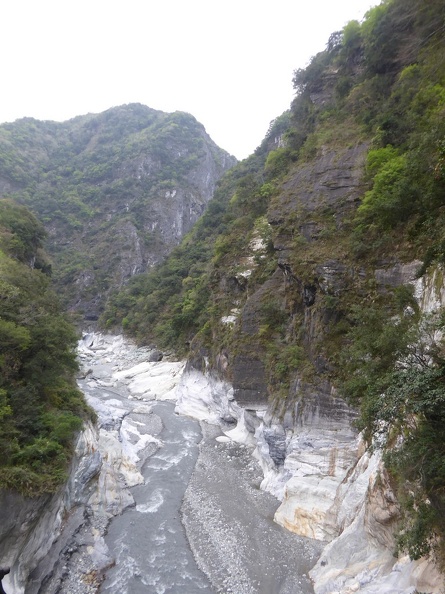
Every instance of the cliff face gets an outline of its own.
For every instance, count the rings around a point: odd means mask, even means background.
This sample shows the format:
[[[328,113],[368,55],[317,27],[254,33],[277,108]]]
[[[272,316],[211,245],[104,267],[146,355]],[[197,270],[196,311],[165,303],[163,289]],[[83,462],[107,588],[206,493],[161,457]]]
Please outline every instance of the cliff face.
[[[326,295],[338,296],[347,290],[352,276],[362,273],[348,261],[348,255],[340,248],[331,246],[333,238],[342,236],[345,218],[353,210],[363,190],[363,168],[367,145],[361,144],[354,147],[332,151],[326,148],[318,158],[300,167],[285,180],[277,196],[272,199],[266,216],[271,229],[277,268],[275,273],[244,301],[238,324],[232,331],[236,335],[234,351],[231,355],[231,376],[237,401],[244,406],[254,406],[257,401],[264,404],[269,398],[267,367],[269,343],[258,339],[265,324],[270,325],[269,340],[276,341],[274,326],[281,324],[281,346],[285,346],[288,337],[297,332],[315,370],[322,372],[327,368],[321,347],[326,330],[331,320],[323,300]],[[277,311],[275,320],[266,309],[273,299]],[[293,376],[293,390],[298,392],[301,386],[301,377]],[[237,354],[238,343],[243,344],[243,354]],[[232,293],[234,304],[238,296]],[[226,287],[235,285],[225,281]]]
[[[401,510],[394,484],[385,467],[379,442],[374,443],[374,451],[370,452],[354,424],[358,413],[350,407],[327,385],[309,391],[293,406],[275,415],[267,404],[256,402],[255,410],[241,408],[234,396],[233,386],[218,379],[213,372],[196,363],[186,369],[178,389],[177,411],[219,425],[229,440],[255,447],[254,456],[262,466],[265,477],[260,487],[273,493],[281,502],[275,514],[275,521],[296,534],[324,541],[325,545],[317,563],[310,573],[316,594],[360,592],[368,594],[410,594],[415,591],[440,594],[444,586],[444,579],[431,558],[412,560],[407,554],[396,555],[396,534],[401,524]],[[419,263],[386,271],[386,277],[414,283],[419,304],[425,313],[431,313],[444,306],[444,287],[439,269],[416,281],[412,273]]]
[[[431,559],[443,560],[445,485],[443,294],[445,163],[445,61],[441,47],[444,7],[440,0],[426,4],[420,0],[390,0],[372,10],[362,24],[351,22],[293,79],[298,94],[289,112],[277,119],[257,152],[224,176],[202,219],[170,258],[152,274],[135,277],[125,290],[114,296],[105,316],[111,323],[120,323],[140,339],[189,353],[189,365],[180,388],[178,411],[223,424],[227,437],[254,445],[265,474],[262,486],[281,499],[275,520],[296,533],[330,542],[313,571],[316,592],[412,593],[413,588],[439,593],[444,583]],[[203,207],[191,187],[198,183],[211,191],[218,168],[212,150],[202,152],[204,168],[188,150],[184,162],[176,122],[150,111],[150,125],[141,125],[133,106],[125,127],[134,133],[118,161],[110,152],[99,152],[98,164],[60,174],[78,177],[88,199],[67,193],[64,200],[77,208],[66,231],[55,224],[61,211],[42,210],[62,257],[59,279],[79,285],[76,304],[94,319],[113,278],[118,285],[165,254]],[[117,111],[97,119],[76,121],[80,163],[105,142],[108,116],[114,125]],[[2,185],[22,192],[25,182],[16,168]],[[147,129],[156,131],[153,155],[139,150]],[[100,233],[108,228],[120,254],[112,253]],[[38,194],[62,183],[51,173]],[[180,172],[170,177],[169,159],[175,160]],[[80,249],[83,241],[92,248],[93,260]],[[98,263],[109,262],[109,276],[103,276]],[[149,200],[137,200],[150,187]],[[85,179],[95,182],[86,191]]]
[[[295,72],[296,97],[289,112],[278,118],[256,152],[221,181],[218,199],[224,191],[223,215],[213,203],[183,249],[193,244],[199,257],[188,261],[181,249],[164,269],[177,292],[164,290],[160,306],[150,278],[145,284],[153,318],[142,331],[142,339],[159,341],[184,352],[190,347],[190,361],[198,374],[204,369],[229,384],[238,405],[253,413],[261,409],[263,425],[260,442],[266,473],[264,486],[284,498],[276,519],[290,529],[322,539],[339,538],[346,551],[349,525],[357,537],[358,564],[354,583],[346,578],[343,570],[354,559],[333,546],[332,555],[340,554],[339,570],[343,577],[336,581],[336,560],[328,577],[327,563],[319,566],[320,592],[366,589],[358,577],[365,554],[358,541],[372,545],[379,568],[368,583],[394,571],[385,588],[398,573],[389,560],[395,548],[409,554],[415,565],[402,561],[404,588],[428,554],[443,558],[443,474],[444,443],[442,303],[433,316],[423,309],[415,289],[415,279],[436,268],[436,285],[442,287],[439,270],[444,258],[443,227],[444,169],[444,91],[445,61],[437,51],[443,31],[444,3],[433,1],[427,10],[421,0],[390,0],[370,11],[363,23],[353,22],[331,37],[325,51],[315,56],[308,68]],[[123,315],[134,333],[147,310],[129,303]],[[389,463],[363,451],[378,443]],[[379,501],[386,510],[379,516]]]
[[[295,404],[274,414],[266,403],[256,402],[255,410],[240,408],[232,385],[217,380],[212,370],[197,370],[197,361],[184,372],[178,392],[177,411],[220,424],[228,439],[255,446],[254,455],[262,466],[265,477],[260,487],[273,493],[281,502],[275,514],[275,521],[296,534],[325,541],[325,547],[317,563],[310,573],[316,594],[360,592],[368,594],[408,594],[416,591],[440,593],[444,586],[444,578],[431,558],[425,557],[415,560],[402,553],[396,554],[396,535],[403,522],[398,494],[383,461],[382,441],[376,440],[372,453],[367,447],[363,437],[354,426],[358,413],[346,404],[328,384],[305,392]],[[441,268],[431,270],[429,274],[416,280],[414,273],[420,263],[415,262],[378,272],[377,276],[395,283],[413,284],[419,306],[425,315],[431,315],[445,307],[445,293]]]
[[[90,320],[97,320],[109,292],[123,286],[132,276],[143,272],[162,260],[190,229],[203,212],[213,193],[217,179],[237,161],[215,145],[198,122],[190,115],[183,113],[166,114],[137,104],[110,109],[102,114],[82,116],[61,124],[27,119],[0,126],[0,153],[4,158],[0,160],[0,195],[11,197],[32,209],[44,223],[49,235],[48,249],[53,257],[53,272],[59,293],[63,296],[68,307]]]
[[[440,592],[444,580],[435,566],[425,558],[414,562],[404,555],[395,561],[396,534],[400,527],[401,513],[397,494],[383,463],[381,450],[371,455],[355,426],[359,412],[342,399],[330,378],[333,362],[331,349],[339,347],[332,339],[331,328],[342,316],[341,309],[330,306],[333,301],[367,298],[365,283],[371,283],[381,295],[395,287],[414,286],[421,312],[440,311],[444,304],[441,300],[443,289],[438,271],[434,272],[435,284],[430,277],[415,281],[420,261],[403,264],[389,257],[369,266],[368,261],[358,264],[344,246],[345,228],[364,188],[364,160],[368,147],[362,144],[334,152],[322,151],[319,157],[290,174],[271,203],[267,215],[273,234],[273,245],[278,267],[273,274],[250,294],[242,279],[252,278],[261,263],[244,255],[235,275],[233,266],[219,284],[227,289],[231,317],[221,318],[220,323],[232,337],[218,352],[218,340],[212,345],[217,352],[215,360],[219,373],[230,380],[235,402],[251,413],[239,413],[238,430],[226,430],[226,435],[236,440],[254,434],[257,456],[263,467],[265,477],[261,486],[282,501],[275,514],[275,521],[297,534],[329,542],[311,574],[316,594],[335,592],[368,592],[409,593],[415,587],[419,591]],[[298,335],[300,350],[292,361],[285,360],[290,378],[283,391],[277,390],[276,373],[270,367],[270,341],[279,341],[278,349],[272,351],[273,365],[280,365],[280,357],[288,348],[289,337]],[[227,414],[220,398],[221,389],[210,379],[201,399],[212,402],[222,421]],[[188,389],[186,376],[178,410],[198,409],[195,396]],[[274,309],[268,312],[266,307],[273,299]],[[246,414],[251,418],[246,427]]]
[[[26,592],[37,592],[43,576],[35,575],[29,583],[30,572],[47,556],[57,537],[58,541],[55,557],[62,552],[73,537],[88,521],[87,503],[97,484],[97,475],[101,472],[102,460],[98,450],[98,438],[96,430],[90,425],[86,427],[79,437],[70,471],[70,477],[67,485],[55,495],[49,495],[36,498],[25,498],[15,492],[3,491],[0,496],[1,502],[0,555],[4,566],[11,567],[11,573],[3,580],[7,591],[16,594]],[[51,560],[48,556],[46,564],[47,571],[51,571]]]
[[[35,498],[22,497],[15,492],[3,490],[0,495],[0,556],[3,565],[12,569],[3,581],[7,594],[52,594],[59,591],[92,594],[99,588],[103,572],[115,562],[108,550],[104,538],[110,519],[135,503],[130,488],[145,482],[140,470],[149,455],[154,453],[161,443],[156,436],[162,431],[162,421],[145,401],[138,383],[144,386],[143,391],[155,391],[159,399],[168,398],[179,378],[183,362],[150,363],[159,353],[140,348],[118,336],[85,335],[79,346],[79,356],[83,365],[83,379],[79,381],[89,404],[97,413],[97,424],[86,423],[77,439],[68,481],[56,494]],[[111,384],[114,391],[108,391]]]

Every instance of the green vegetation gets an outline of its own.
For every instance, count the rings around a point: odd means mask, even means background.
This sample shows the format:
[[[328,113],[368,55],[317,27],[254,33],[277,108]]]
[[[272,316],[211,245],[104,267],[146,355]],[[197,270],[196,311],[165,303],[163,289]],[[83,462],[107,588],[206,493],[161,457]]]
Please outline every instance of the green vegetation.
[[[193,116],[180,112],[167,114],[136,103],[111,109],[97,115],[81,116],[62,123],[37,121],[29,117],[0,127],[0,177],[5,183],[4,195],[28,207],[50,231],[47,249],[54,258],[53,276],[57,290],[67,307],[74,308],[81,314],[90,314],[97,318],[111,287],[121,286],[136,269],[143,271],[151,262],[161,260],[179,240],[172,234],[169,211],[176,205],[169,198],[173,191],[182,192],[190,201],[191,221],[183,221],[186,231],[203,210],[209,196],[205,194],[202,169],[207,160],[214,161],[214,173],[216,177],[235,161],[213,143]]]
[[[234,167],[218,182],[215,194],[204,214],[192,230],[166,260],[149,273],[134,277],[123,290],[110,298],[101,319],[102,324],[109,329],[121,323],[125,330],[139,341],[145,343],[154,341],[164,348],[172,348],[179,354],[186,354],[194,337],[210,317],[216,324],[232,302],[219,294],[216,300],[214,290],[220,281],[219,270],[224,270],[226,263],[235,260],[244,253],[253,237],[262,236],[268,248],[272,250],[269,227],[264,217],[269,201],[275,190],[275,184],[263,176],[262,171],[268,152],[267,148],[289,123],[286,114],[271,125],[268,135],[254,155]],[[257,275],[268,265],[268,259],[261,261]],[[207,343],[210,339],[208,332],[202,332],[199,337]],[[233,264],[234,274],[239,265]]]
[[[42,248],[45,232],[40,222],[25,208],[6,200],[0,200],[0,419],[2,424],[0,440],[0,489],[16,489],[25,495],[32,496],[54,492],[66,478],[75,434],[82,427],[82,419],[89,414],[82,395],[75,386],[74,374],[77,369],[75,350],[77,339],[73,328],[61,311],[47,274],[50,268]]]
[[[442,0],[385,0],[367,13],[363,22],[352,21],[329,38],[326,49],[315,56],[307,68],[294,72],[295,98],[289,111],[274,120],[260,148],[220,179],[215,195],[197,224],[164,262],[147,274],[136,275],[109,299],[100,321],[106,329],[121,326],[141,343],[153,342],[199,361],[204,355],[211,366],[232,380],[237,356],[261,363],[255,369],[264,369],[270,404],[282,412],[320,384],[333,385],[359,412],[358,424],[370,446],[377,441],[385,447],[386,463],[401,504],[399,547],[415,558],[432,553],[445,564],[445,360],[443,339],[444,313],[424,314],[398,272],[402,263],[421,261],[419,275],[445,266],[445,6]],[[0,173],[11,185],[11,193],[36,211],[54,233],[53,244],[58,256],[55,278],[68,294],[74,282],[86,274],[85,294],[90,300],[116,286],[115,264],[131,251],[122,223],[136,230],[146,255],[154,251],[164,257],[166,248],[149,214],[190,174],[205,152],[202,130],[190,115],[178,113],[168,116],[140,106],[129,106],[78,119],[62,126],[28,120],[0,127]],[[69,383],[73,363],[69,330],[54,307],[45,274],[51,267],[41,250],[42,228],[22,210],[10,216],[11,205],[5,206],[0,237],[2,308],[0,322],[2,336],[0,410],[6,436],[0,444],[8,465],[3,479],[25,491],[39,492],[38,476],[46,476],[45,485],[58,485],[83,405]],[[63,381],[55,373],[55,356]],[[109,235],[116,240],[110,253]]]
[[[443,521],[445,506],[445,442],[444,438],[445,404],[445,347],[442,336],[445,322],[442,313],[422,315],[415,300],[405,286],[397,290],[374,296],[372,303],[351,308],[346,342],[339,357],[338,376],[343,393],[360,409],[359,427],[365,430],[370,442],[373,438],[386,448],[386,464],[395,482],[402,508],[402,528],[398,540],[399,548],[407,551],[414,560],[431,553],[443,564],[443,540],[445,536],[445,525]]]

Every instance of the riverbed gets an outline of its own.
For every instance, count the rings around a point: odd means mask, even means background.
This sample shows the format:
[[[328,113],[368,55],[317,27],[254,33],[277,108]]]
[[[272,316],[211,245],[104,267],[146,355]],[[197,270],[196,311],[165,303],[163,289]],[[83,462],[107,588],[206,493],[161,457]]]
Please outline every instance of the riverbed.
[[[159,435],[162,444],[156,452],[149,457],[141,469],[145,482],[133,488],[134,505],[112,520],[105,541],[116,563],[107,572],[100,591],[113,593],[127,592],[132,594],[178,592],[185,594],[209,594],[213,591],[209,582],[197,566],[189,546],[179,512],[185,488],[189,480],[198,456],[198,444],[200,440],[200,425],[192,419],[175,415],[173,403],[160,402],[153,405],[152,411],[161,421],[162,429]]]
[[[109,523],[105,539],[109,556],[114,560],[105,570],[100,592],[118,594],[309,594],[314,591],[307,574],[320,554],[321,543],[298,537],[273,522],[273,515],[279,503],[273,496],[260,490],[262,475],[261,468],[252,456],[252,447],[237,443],[223,436],[220,427],[175,413],[175,388],[182,369],[180,362],[145,362],[149,352],[109,337],[106,341],[93,337],[84,343],[83,358],[89,374],[80,382],[88,401],[98,411],[101,430],[116,436],[127,457],[124,475],[131,497],[129,505]]]

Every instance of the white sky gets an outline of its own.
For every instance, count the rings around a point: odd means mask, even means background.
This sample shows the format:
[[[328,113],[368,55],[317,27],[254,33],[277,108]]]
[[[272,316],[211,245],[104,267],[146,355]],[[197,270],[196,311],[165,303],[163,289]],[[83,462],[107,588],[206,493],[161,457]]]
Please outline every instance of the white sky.
[[[349,20],[362,18],[365,12],[380,0],[135,0],[0,0],[0,54],[3,58],[1,72],[0,123],[27,116],[61,121],[87,113],[98,113],[114,106],[136,101],[166,112],[178,110],[190,112],[201,122],[216,143],[239,158],[244,158],[254,151],[264,137],[270,122],[288,108],[293,97],[292,78],[294,70],[307,64],[311,56],[324,48],[331,32],[341,29]]]

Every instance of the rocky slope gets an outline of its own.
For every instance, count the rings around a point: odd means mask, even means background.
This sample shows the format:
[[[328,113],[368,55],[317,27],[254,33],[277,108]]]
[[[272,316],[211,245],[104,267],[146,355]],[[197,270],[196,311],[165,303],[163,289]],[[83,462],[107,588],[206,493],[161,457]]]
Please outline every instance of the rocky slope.
[[[310,572],[316,594],[327,594],[360,592],[368,594],[412,594],[416,592],[440,593],[445,585],[444,578],[431,558],[422,558],[414,562],[408,555],[396,555],[395,533],[400,522],[400,508],[397,494],[382,459],[382,450],[376,442],[374,453],[367,450],[365,441],[352,424],[357,413],[333,392],[319,392],[307,395],[282,417],[273,415],[265,404],[249,411],[238,406],[234,387],[217,379],[210,369],[204,371],[189,367],[185,372],[179,385],[177,410],[221,425],[226,436],[237,443],[255,445],[255,456],[262,466],[264,477],[260,487],[273,493],[281,502],[275,514],[275,521],[296,534],[324,541],[324,548],[316,565]],[[442,271],[435,271],[419,280],[412,278],[412,265],[392,273],[415,284],[417,298],[423,311],[429,314],[445,306],[443,283],[438,281]]]
[[[104,542],[104,536],[110,519],[135,502],[129,488],[144,482],[139,467],[161,445],[157,437],[162,427],[160,420],[145,403],[156,396],[159,400],[172,398],[172,392],[179,379],[183,362],[149,362],[159,358],[159,352],[141,349],[119,337],[94,335],[86,335],[79,345],[79,353],[83,366],[83,379],[79,380],[89,403],[98,415],[97,424],[87,423],[78,436],[67,484],[55,494],[34,498],[22,497],[11,491],[2,491],[0,495],[0,557],[2,565],[12,568],[3,583],[8,594],[39,594],[59,592],[86,594],[96,592],[105,569],[114,562]],[[90,394],[98,385],[106,395],[102,398]]]
[[[443,384],[445,376],[443,297],[445,157],[444,101],[445,65],[442,44],[445,9],[441,0],[390,0],[371,10],[363,23],[352,22],[330,38],[326,50],[315,56],[308,68],[295,72],[296,98],[289,112],[277,119],[257,152],[223,178],[206,213],[169,260],[148,276],[140,275],[111,300],[104,318],[127,329],[148,344],[154,340],[190,357],[179,388],[178,411],[221,425],[228,439],[254,445],[264,471],[263,487],[282,500],[274,518],[287,529],[328,543],[311,574],[316,594],[357,592],[411,594],[418,590],[439,593],[445,585],[437,569],[444,560],[445,416]],[[175,198],[176,187],[161,185],[166,199]]]

